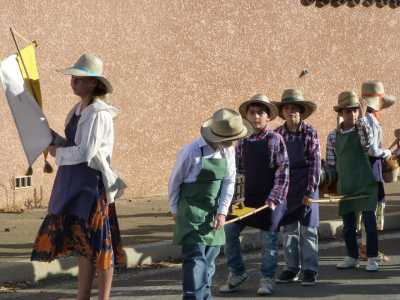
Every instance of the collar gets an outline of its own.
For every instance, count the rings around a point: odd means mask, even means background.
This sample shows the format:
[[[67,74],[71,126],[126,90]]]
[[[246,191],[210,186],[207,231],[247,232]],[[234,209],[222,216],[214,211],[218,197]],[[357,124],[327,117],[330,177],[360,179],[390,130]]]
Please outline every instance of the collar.
[[[291,133],[299,133],[303,131],[305,127],[305,124],[303,120],[301,120],[299,124],[296,132],[293,132],[289,130],[287,126],[287,123],[286,120],[283,126],[286,132]]]

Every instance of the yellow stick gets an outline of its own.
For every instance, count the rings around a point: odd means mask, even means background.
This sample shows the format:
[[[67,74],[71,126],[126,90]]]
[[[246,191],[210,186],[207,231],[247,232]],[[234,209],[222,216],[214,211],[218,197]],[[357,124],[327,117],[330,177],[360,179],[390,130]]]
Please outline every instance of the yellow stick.
[[[255,214],[262,210],[263,210],[269,207],[269,205],[267,204],[265,205],[260,207],[250,212],[243,215],[230,220],[225,223],[225,225],[228,224],[233,223],[237,221],[241,220],[247,217]]]

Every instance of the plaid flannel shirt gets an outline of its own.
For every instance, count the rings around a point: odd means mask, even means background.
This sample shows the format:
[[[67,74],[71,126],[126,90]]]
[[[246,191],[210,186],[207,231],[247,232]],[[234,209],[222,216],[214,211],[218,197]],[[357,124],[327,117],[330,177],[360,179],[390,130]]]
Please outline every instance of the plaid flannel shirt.
[[[367,152],[371,146],[372,141],[373,137],[372,136],[372,132],[365,117],[356,120],[355,127],[345,132],[350,132],[356,129],[360,138],[360,142],[362,147],[365,152]],[[337,129],[332,130],[327,137],[326,152],[326,162],[328,166],[335,167],[336,165],[336,149],[335,151],[336,141]],[[341,128],[339,129],[343,132]]]
[[[270,168],[276,168],[275,175],[274,184],[272,189],[265,202],[270,202],[277,204],[286,201],[289,182],[289,161],[285,144],[282,136],[268,129],[257,134],[254,134],[244,140],[239,141],[236,147],[236,164],[238,173],[243,173],[243,144],[245,140],[254,141],[267,140],[267,150],[270,155]]]
[[[302,121],[299,126],[298,132],[296,134],[300,133],[303,137],[305,146],[304,152],[307,162],[309,163],[308,178],[308,182],[306,190],[306,195],[310,196],[313,193],[318,189],[319,182],[320,178],[321,166],[321,161],[320,144],[317,132],[313,127],[303,121]],[[294,138],[294,134],[287,129],[286,123],[274,130],[284,137],[283,138],[285,142],[289,141],[292,138]]]

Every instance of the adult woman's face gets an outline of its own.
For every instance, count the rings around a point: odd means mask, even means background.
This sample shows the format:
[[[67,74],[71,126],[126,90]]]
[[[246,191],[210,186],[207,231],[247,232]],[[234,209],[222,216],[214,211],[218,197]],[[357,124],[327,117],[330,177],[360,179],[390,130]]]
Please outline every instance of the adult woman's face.
[[[97,84],[97,79],[90,77],[80,77],[72,76],[71,79],[71,87],[75,95],[79,96],[79,97],[83,98],[91,96]]]

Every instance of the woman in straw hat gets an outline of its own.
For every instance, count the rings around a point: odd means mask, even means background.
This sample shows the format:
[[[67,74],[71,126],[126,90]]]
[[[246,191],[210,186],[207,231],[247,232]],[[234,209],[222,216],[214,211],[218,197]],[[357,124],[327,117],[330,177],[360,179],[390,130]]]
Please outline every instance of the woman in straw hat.
[[[278,115],[277,107],[264,95],[258,94],[241,104],[239,110],[242,116],[248,120],[255,129],[255,133],[249,137],[239,142],[236,151],[236,155],[238,163],[238,169],[242,171],[245,177],[245,206],[255,208],[268,205],[267,208],[238,222],[226,225],[227,242],[225,248],[225,253],[229,270],[229,274],[226,284],[220,287],[220,292],[225,293],[235,292],[248,277],[242,257],[240,245],[240,233],[247,226],[260,229],[263,248],[261,262],[261,277],[257,294],[262,295],[272,294],[274,290],[274,279],[277,267],[277,231],[278,225],[286,209],[286,196],[289,179],[289,162],[285,145],[281,136],[268,128],[268,123]]]
[[[383,230],[384,226],[384,217],[385,199],[384,182],[382,172],[383,160],[389,159],[392,155],[391,150],[383,147],[383,130],[381,126],[379,114],[381,110],[391,107],[396,101],[396,97],[385,94],[384,86],[381,81],[371,80],[363,83],[361,88],[362,96],[367,102],[368,106],[367,111],[367,120],[371,129],[372,139],[372,143],[368,152],[370,161],[372,166],[375,178],[378,184],[377,200],[378,204],[376,212],[378,230]],[[360,246],[361,257],[365,258],[365,236],[366,238],[365,230],[362,226],[362,242]]]
[[[359,252],[356,235],[356,217],[358,213],[362,213],[364,223],[367,233],[367,247],[368,263],[366,267],[367,271],[378,271],[378,242],[375,213],[376,205],[377,184],[375,180],[369,160],[368,155],[372,140],[369,126],[365,117],[367,106],[364,100],[360,102],[355,92],[347,91],[339,94],[338,101],[338,105],[334,106],[334,110],[343,118],[343,122],[329,134],[327,140],[326,157],[327,165],[337,170],[338,180],[337,188],[339,194],[345,195],[344,199],[339,203],[339,214],[343,220],[343,234],[347,251],[347,255],[342,262],[337,265],[337,268],[344,269],[357,268],[359,265]]]
[[[283,136],[289,156],[290,173],[289,188],[287,196],[287,211],[281,223],[284,227],[285,238],[284,243],[284,249],[286,265],[285,269],[278,278],[277,283],[287,283],[297,281],[301,271],[302,275],[302,285],[315,285],[319,268],[318,241],[319,211],[318,204],[310,202],[314,199],[319,199],[318,187],[321,168],[320,144],[316,129],[304,121],[316,110],[316,103],[305,100],[301,90],[293,89],[288,89],[283,92],[281,101],[275,103],[279,110],[279,116],[285,120],[284,124],[275,130]]]
[[[49,145],[49,152],[54,156],[59,167],[55,180],[49,204],[49,212],[42,224],[33,247],[31,260],[48,261],[65,256],[78,255],[79,277],[78,282],[79,286],[77,299],[82,300],[90,298],[92,282],[97,271],[99,286],[99,299],[109,299],[111,289],[114,266],[123,262],[123,256],[114,199],[121,194],[124,185],[121,179],[111,170],[110,163],[114,143],[113,120],[118,110],[99,99],[112,92],[112,87],[110,83],[103,75],[103,64],[99,57],[92,54],[83,54],[73,66],[62,71],[66,75],[71,75],[71,86],[74,93],[79,97],[79,101],[68,114],[66,121],[65,133],[66,139],[63,145]]]
[[[251,126],[235,111],[223,108],[215,112],[212,117],[201,125],[201,137],[184,147],[177,156],[177,160],[169,181],[169,202],[170,210],[176,222],[174,233],[174,243],[182,246],[183,264],[183,299],[194,299],[199,300],[212,299],[211,292],[212,277],[215,271],[215,260],[219,253],[221,246],[225,244],[224,222],[233,196],[236,172],[234,141],[247,136],[252,132]]]

